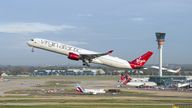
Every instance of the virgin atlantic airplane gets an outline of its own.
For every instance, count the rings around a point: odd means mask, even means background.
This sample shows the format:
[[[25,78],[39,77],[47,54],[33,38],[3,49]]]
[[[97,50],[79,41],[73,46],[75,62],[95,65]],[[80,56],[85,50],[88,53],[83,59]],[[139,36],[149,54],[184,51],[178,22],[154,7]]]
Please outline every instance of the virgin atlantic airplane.
[[[131,61],[128,61],[117,57],[111,56],[111,54],[113,51],[114,50],[107,51],[109,52],[101,53],[95,52],[80,48],[65,44],[44,39],[34,38],[27,42],[27,43],[31,48],[32,46],[32,53],[34,50],[33,48],[36,48],[45,50],[53,52],[64,55],[66,55],[69,59],[77,61],[81,60],[84,66],[91,66],[88,64],[93,63],[100,64],[109,66],[118,68],[131,69],[139,69],[143,67],[144,65],[152,55],[154,53],[151,51],[149,51],[144,54],[141,56]]]

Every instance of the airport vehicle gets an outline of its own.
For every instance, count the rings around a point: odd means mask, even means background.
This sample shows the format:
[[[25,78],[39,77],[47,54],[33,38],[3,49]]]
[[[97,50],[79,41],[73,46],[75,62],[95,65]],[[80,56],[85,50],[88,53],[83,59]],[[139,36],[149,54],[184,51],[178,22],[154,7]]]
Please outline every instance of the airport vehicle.
[[[175,70],[167,68],[162,68],[162,70],[173,73],[179,73],[181,69],[182,68],[179,68]],[[151,66],[151,68],[155,69],[159,69],[159,67],[157,66]]]
[[[88,94],[102,94],[107,92],[103,89],[86,89],[82,88],[79,84],[77,84],[75,89],[77,93]]]
[[[120,86],[127,85],[127,86],[140,87],[152,87],[157,86],[157,84],[153,82],[148,81],[148,78],[131,78],[131,76],[127,73],[123,74],[125,75],[122,74],[119,79]]]
[[[77,61],[80,60],[82,61],[84,66],[90,66],[89,63],[103,64],[104,65],[120,68],[123,68],[128,69],[126,68],[133,69],[138,69],[142,68],[144,64],[148,61],[148,59],[152,56],[153,52],[151,51],[146,52],[145,54],[139,57],[132,61],[123,60],[123,59],[116,57],[114,57],[110,55],[113,51],[114,50],[111,50],[107,52],[103,53],[99,53],[76,47],[65,44],[44,39],[34,38],[36,39],[32,39],[26,43],[31,47],[32,47],[32,53],[34,50],[33,48],[37,48],[53,52],[68,56],[69,59]]]

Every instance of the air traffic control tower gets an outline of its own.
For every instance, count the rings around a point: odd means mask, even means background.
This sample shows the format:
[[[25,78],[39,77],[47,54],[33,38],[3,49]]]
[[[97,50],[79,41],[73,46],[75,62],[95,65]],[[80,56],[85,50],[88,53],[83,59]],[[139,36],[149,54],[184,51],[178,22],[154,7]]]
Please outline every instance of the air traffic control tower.
[[[159,32],[154,33],[156,34],[156,39],[158,40],[156,40],[158,45],[159,53],[159,75],[157,76],[151,76],[149,77],[149,81],[151,81],[157,83],[157,85],[162,85],[166,86],[169,85],[173,85],[171,84],[175,81],[173,80],[179,81],[183,81],[187,80],[187,77],[183,76],[162,76],[162,53],[163,45],[165,41],[165,33]]]
[[[159,54],[159,76],[162,77],[162,59],[163,61],[162,56],[162,52],[163,46],[165,39],[165,33],[159,32],[154,33],[156,34],[156,39],[158,40],[156,40],[158,44]]]

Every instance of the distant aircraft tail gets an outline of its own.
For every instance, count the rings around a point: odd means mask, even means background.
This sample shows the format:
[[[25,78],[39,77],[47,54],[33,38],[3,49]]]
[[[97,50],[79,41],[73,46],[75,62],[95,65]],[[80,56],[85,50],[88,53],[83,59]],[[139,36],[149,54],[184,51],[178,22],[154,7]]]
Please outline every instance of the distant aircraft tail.
[[[177,73],[181,71],[181,68],[178,68],[176,71]]]
[[[84,89],[78,84],[77,84],[75,89],[76,91],[76,92],[80,93],[84,93]]]
[[[143,66],[148,60],[152,55],[154,53],[151,51],[149,51],[147,52],[141,56],[132,61],[129,62],[133,70],[134,69],[138,69],[143,67]]]
[[[119,79],[119,81],[121,85],[125,85],[132,80],[131,76],[127,73],[123,74],[122,74]]]

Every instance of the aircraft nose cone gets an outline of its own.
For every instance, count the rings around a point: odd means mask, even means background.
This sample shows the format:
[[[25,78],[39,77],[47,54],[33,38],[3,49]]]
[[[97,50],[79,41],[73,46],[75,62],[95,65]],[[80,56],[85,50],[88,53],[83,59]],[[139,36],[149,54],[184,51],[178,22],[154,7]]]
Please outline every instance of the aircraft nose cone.
[[[30,41],[28,41],[27,44],[28,46],[32,46],[32,42]]]

